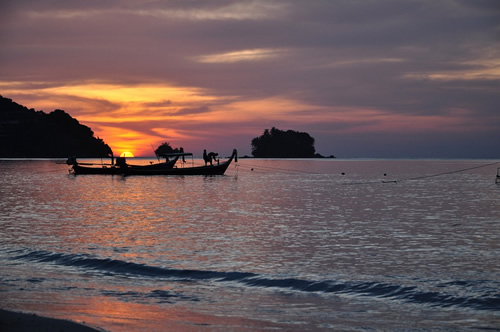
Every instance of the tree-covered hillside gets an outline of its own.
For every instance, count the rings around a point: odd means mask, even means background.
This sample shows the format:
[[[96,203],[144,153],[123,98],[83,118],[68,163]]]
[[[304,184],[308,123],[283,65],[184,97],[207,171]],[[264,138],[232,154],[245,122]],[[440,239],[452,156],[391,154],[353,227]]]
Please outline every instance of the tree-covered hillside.
[[[273,127],[271,130],[265,129],[263,135],[254,138],[251,143],[252,147],[252,155],[257,158],[311,158],[316,157],[314,145],[315,141],[308,133],[294,131],[292,130],[283,131]]]
[[[66,157],[70,156],[81,157],[105,157],[112,154],[110,147],[101,139],[94,137],[94,133],[89,127],[82,125],[63,110],[56,110],[48,114],[43,112],[27,108],[14,102],[10,99],[0,96],[0,157],[42,158],[47,157]]]

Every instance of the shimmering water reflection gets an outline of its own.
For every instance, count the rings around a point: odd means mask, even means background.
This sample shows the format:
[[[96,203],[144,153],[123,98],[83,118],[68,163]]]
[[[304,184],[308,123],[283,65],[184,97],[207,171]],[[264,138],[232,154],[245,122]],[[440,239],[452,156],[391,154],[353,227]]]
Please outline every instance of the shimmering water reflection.
[[[206,328],[276,328],[289,330],[324,329],[345,330],[349,329],[440,328],[451,330],[465,328],[499,328],[500,278],[500,186],[494,185],[497,164],[456,173],[450,171],[485,165],[493,161],[387,160],[262,160],[244,159],[223,176],[208,177],[186,176],[165,177],[79,176],[68,175],[67,166],[50,161],[0,161],[0,264],[0,296],[3,307],[86,321],[111,330],[158,330],[171,323],[179,329]]]

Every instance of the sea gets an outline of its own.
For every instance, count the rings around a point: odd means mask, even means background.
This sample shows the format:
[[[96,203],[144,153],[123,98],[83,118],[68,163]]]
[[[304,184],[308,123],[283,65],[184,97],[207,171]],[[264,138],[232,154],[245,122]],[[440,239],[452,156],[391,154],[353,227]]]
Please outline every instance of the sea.
[[[222,176],[150,176],[72,175],[62,160],[0,160],[0,308],[71,320],[109,331],[500,331],[500,184],[495,183],[500,162],[495,160],[263,159],[241,158]],[[147,163],[146,159],[128,162]]]

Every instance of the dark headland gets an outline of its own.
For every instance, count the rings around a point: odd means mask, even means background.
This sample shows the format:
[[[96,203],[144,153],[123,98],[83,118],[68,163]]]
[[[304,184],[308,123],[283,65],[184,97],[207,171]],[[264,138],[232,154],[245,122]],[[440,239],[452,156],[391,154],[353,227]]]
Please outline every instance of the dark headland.
[[[83,158],[88,157],[105,157],[111,155],[111,148],[101,139],[95,137],[93,131],[88,127],[80,123],[64,111],[58,109],[48,113],[28,108],[0,95],[0,158],[65,158],[72,156]]]

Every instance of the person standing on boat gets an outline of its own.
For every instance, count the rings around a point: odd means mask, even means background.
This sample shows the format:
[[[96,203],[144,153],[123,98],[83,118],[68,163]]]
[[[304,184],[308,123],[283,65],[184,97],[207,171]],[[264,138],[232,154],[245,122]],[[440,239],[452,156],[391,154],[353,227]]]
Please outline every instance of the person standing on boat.
[[[215,158],[218,156],[218,153],[211,152],[207,154],[206,149],[204,149],[203,154],[203,158],[205,162],[205,166],[207,166],[207,163],[210,163],[211,166],[213,166],[212,160],[217,162],[219,161]]]

